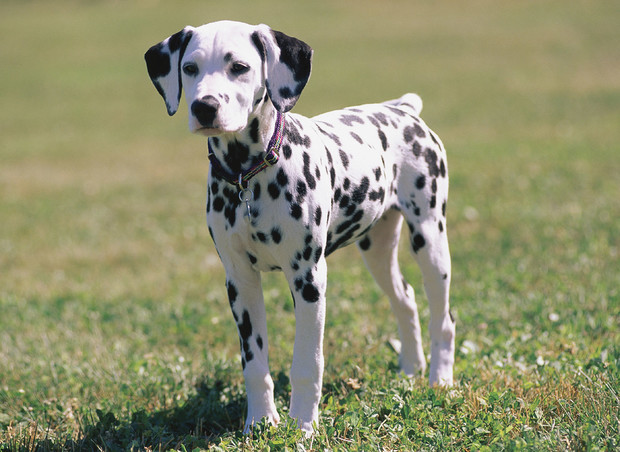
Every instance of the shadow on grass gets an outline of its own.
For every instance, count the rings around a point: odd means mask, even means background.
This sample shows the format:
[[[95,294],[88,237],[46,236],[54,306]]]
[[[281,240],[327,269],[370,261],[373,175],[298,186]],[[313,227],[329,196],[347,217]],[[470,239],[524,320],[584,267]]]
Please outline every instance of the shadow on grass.
[[[218,444],[221,437],[225,434],[241,437],[245,413],[247,405],[245,391],[231,391],[229,382],[221,380],[200,382],[196,387],[196,394],[188,399],[183,404],[169,409],[152,412],[141,410],[134,412],[129,420],[118,420],[114,413],[97,410],[93,415],[91,420],[82,419],[81,432],[78,439],[60,443],[46,439],[30,443],[25,447],[0,448],[0,451],[11,450],[30,450],[45,451],[58,450],[93,451],[159,450],[178,449],[183,445],[187,451],[198,447],[205,448],[210,444]],[[276,387],[276,398],[283,397],[288,398],[289,384],[288,377],[281,371],[275,383]]]

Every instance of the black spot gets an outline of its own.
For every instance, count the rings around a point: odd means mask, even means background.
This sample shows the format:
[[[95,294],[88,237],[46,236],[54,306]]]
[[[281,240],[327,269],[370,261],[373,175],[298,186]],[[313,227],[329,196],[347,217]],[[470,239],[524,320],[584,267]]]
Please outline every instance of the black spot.
[[[440,169],[437,163],[438,158],[436,153],[433,149],[427,148],[425,151],[425,160],[428,166],[428,174],[433,177],[437,177],[440,173]]]
[[[381,167],[378,167],[374,169],[374,173],[377,183],[380,179],[382,174],[382,170]]]
[[[318,127],[319,131],[320,131],[325,135],[338,146],[342,145],[341,144],[341,142],[339,136],[330,132],[327,131],[320,127]],[[328,156],[329,158],[329,154],[328,152]]]
[[[252,140],[254,143],[258,143],[259,139],[259,123],[258,118],[254,118],[250,125],[250,136]]]
[[[250,320],[250,313],[245,309],[241,318],[241,324],[239,324],[239,333],[243,341],[247,341],[252,334],[252,323]]]
[[[332,252],[336,250],[342,246],[348,243],[353,239],[355,234],[361,227],[359,224],[354,224],[350,229],[346,231],[346,233],[338,237],[338,239],[334,242],[332,242],[329,233],[325,252],[325,256],[329,256]],[[364,233],[368,231],[364,231]]]
[[[307,261],[310,260],[311,255],[313,250],[312,249],[310,246],[307,246],[304,250],[302,255],[303,259]]]
[[[381,142],[382,147],[384,151],[387,149],[387,139],[385,134],[382,130],[378,130],[378,134]]]
[[[438,227],[440,232],[443,232],[444,229],[443,224],[440,220],[438,223]]]
[[[249,339],[252,334],[252,326],[249,314],[247,310],[244,310],[242,317],[242,323],[238,324],[238,329],[242,345],[241,347],[245,355],[245,361],[248,362],[253,359],[253,354],[250,349],[249,344]]]
[[[311,174],[310,167],[310,157],[308,153],[304,151],[303,156],[303,173],[308,187],[312,190],[316,188],[316,181],[315,177]]]
[[[351,135],[358,143],[363,144],[363,141],[361,137],[354,132],[350,132]]]
[[[354,203],[358,204],[362,203],[365,199],[369,188],[370,182],[368,177],[364,176],[361,181],[359,186],[357,187],[353,191],[351,196]]]
[[[303,181],[299,180],[297,183],[297,191],[296,189],[297,197],[297,203],[302,204],[307,193],[307,187],[305,183]]]
[[[446,202],[445,200],[442,204],[442,213],[445,218],[446,215]]]
[[[227,198],[227,202],[224,203],[224,216],[228,220],[230,227],[234,226],[236,219],[236,210],[240,203],[237,191],[232,189],[227,185],[222,191],[222,195]]]
[[[318,226],[320,226],[322,215],[322,210],[320,206],[318,206],[315,211],[315,215],[314,216],[315,220],[315,224]]]
[[[353,211],[356,213],[350,219],[345,221],[338,226],[336,230],[336,234],[340,234],[351,229],[353,225],[357,226],[357,230],[360,226],[355,224],[363,217],[364,211],[362,210]]]
[[[359,248],[365,251],[366,251],[370,248],[371,244],[371,242],[368,236],[367,236],[358,242]]]
[[[262,232],[257,232],[256,235],[258,239],[259,240],[263,243],[264,243],[268,242],[268,238],[266,234]]]
[[[429,208],[435,208],[436,206],[436,197],[437,196],[433,195],[430,200],[429,206],[431,207]]]
[[[286,160],[290,159],[292,155],[292,151],[291,147],[287,144],[284,144],[281,148],[282,154]]]
[[[280,168],[276,177],[277,182],[281,187],[285,187],[288,183],[288,178],[286,174],[282,168]]]
[[[440,162],[440,173],[441,177],[446,177],[446,174],[447,172],[445,163],[443,159],[441,159]]]
[[[271,231],[271,236],[273,241],[277,244],[281,242],[282,238],[282,233],[280,229],[276,227],[274,227]]]
[[[370,192],[369,197],[370,201],[378,201],[383,202],[385,198],[385,191],[382,186],[378,190]]]
[[[387,126],[388,124],[388,122],[385,114],[380,112],[378,112],[373,114],[373,117],[377,119],[382,125]]]
[[[302,296],[306,302],[314,303],[315,302],[319,301],[320,295],[320,294],[318,290],[314,284],[309,283],[304,285],[302,292]]]
[[[227,284],[227,290],[229,301],[231,305],[236,301],[238,294],[237,288],[236,287],[232,281],[228,281]]]
[[[298,204],[292,204],[290,207],[290,213],[292,217],[296,219],[300,219],[302,215],[302,209],[300,205]]]
[[[220,212],[224,209],[225,203],[224,199],[222,197],[218,196],[213,199],[213,208],[216,212]]]
[[[285,134],[290,142],[294,145],[303,145],[303,139],[299,130],[296,122],[291,120],[292,121],[287,121],[285,130]]]
[[[314,262],[317,263],[318,263],[323,253],[323,248],[319,246],[315,251],[314,256]]]
[[[421,248],[425,246],[426,243],[424,238],[421,234],[417,233],[413,238],[412,241],[413,249],[414,253],[417,253]]]
[[[261,336],[259,335],[257,335],[256,340],[256,342],[260,350],[261,349],[262,351],[263,347],[263,341]]]
[[[299,277],[294,280],[294,285],[296,290],[301,290],[304,285],[303,279],[300,277]]]
[[[425,177],[426,176],[422,175],[418,177],[415,184],[416,184],[416,188],[421,190],[422,189],[424,188],[426,181]]]
[[[252,254],[248,252],[246,252],[247,255],[252,265],[257,263],[257,258]]]
[[[281,87],[278,92],[281,97],[288,99],[293,98],[296,96],[290,87],[286,86],[282,87]]]
[[[413,139],[414,131],[413,127],[409,126],[406,126],[403,132],[403,136],[406,143],[408,143],[412,141]]]
[[[268,192],[272,199],[274,199],[274,200],[278,198],[281,192],[279,187],[276,183],[272,182],[268,185]]]
[[[341,122],[347,126],[351,127],[355,121],[355,123],[364,124],[364,120],[358,116],[354,115],[343,115],[340,119]]]
[[[433,178],[431,185],[431,189],[432,193],[436,193],[437,191],[437,179],[435,178]]]
[[[415,141],[413,144],[412,151],[415,157],[419,157],[421,154],[421,147],[418,141]]]
[[[398,108],[393,107],[391,106],[387,106],[387,107],[390,111],[398,116],[405,116],[405,113],[401,110]],[[404,103],[406,105],[410,105],[405,103]]]
[[[417,136],[421,138],[427,137],[426,136],[426,134],[422,127],[418,124],[417,123],[413,125],[414,134]]]
[[[234,141],[230,141],[228,144],[228,152],[224,156],[224,160],[227,166],[228,166],[232,173],[237,174],[241,172],[242,166],[248,161],[249,157],[249,147],[245,144]]]
[[[348,169],[349,163],[349,159],[345,152],[341,149],[340,148],[339,153],[340,157],[343,165],[345,169]]]

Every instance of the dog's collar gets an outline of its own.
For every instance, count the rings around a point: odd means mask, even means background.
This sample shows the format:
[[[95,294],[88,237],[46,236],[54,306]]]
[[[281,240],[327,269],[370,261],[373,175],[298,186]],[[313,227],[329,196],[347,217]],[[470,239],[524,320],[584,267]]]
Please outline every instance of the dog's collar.
[[[249,169],[238,174],[234,174],[226,170],[219,161],[212,150],[210,142],[208,141],[209,156],[210,165],[217,175],[232,185],[236,186],[241,190],[247,189],[249,181],[256,175],[265,169],[275,164],[279,159],[279,153],[283,138],[283,134],[285,122],[284,115],[278,111],[277,116],[275,129],[268,146],[262,161]]]

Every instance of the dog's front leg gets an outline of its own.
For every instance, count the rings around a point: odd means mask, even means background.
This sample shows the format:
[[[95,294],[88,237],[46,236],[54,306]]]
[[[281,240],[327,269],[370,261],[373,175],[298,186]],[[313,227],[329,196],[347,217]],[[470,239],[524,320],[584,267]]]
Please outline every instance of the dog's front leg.
[[[233,269],[227,271],[227,280],[226,285],[231,309],[238,329],[241,352],[241,358],[247,394],[248,406],[244,432],[250,433],[252,426],[264,419],[275,425],[280,421],[274,402],[274,385],[269,372],[268,357],[268,347],[266,317],[260,277],[260,273],[250,268],[241,269],[236,265]]]
[[[307,267],[301,269],[288,277],[295,304],[296,329],[293,361],[291,371],[291,383],[292,389],[290,407],[291,418],[296,419],[298,427],[308,435],[314,431],[313,423],[318,424],[318,408],[321,396],[324,363],[323,356],[323,336],[325,320],[325,293],[327,277],[327,268],[324,256],[320,256],[316,265]]]

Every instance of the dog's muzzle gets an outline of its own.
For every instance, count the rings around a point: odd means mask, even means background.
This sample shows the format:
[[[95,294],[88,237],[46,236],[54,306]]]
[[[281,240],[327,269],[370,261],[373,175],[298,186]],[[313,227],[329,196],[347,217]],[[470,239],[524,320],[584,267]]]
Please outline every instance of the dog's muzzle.
[[[194,101],[191,106],[191,111],[195,118],[196,118],[200,125],[206,128],[215,128],[215,122],[220,104],[214,96],[208,95],[202,98],[202,99]]]

